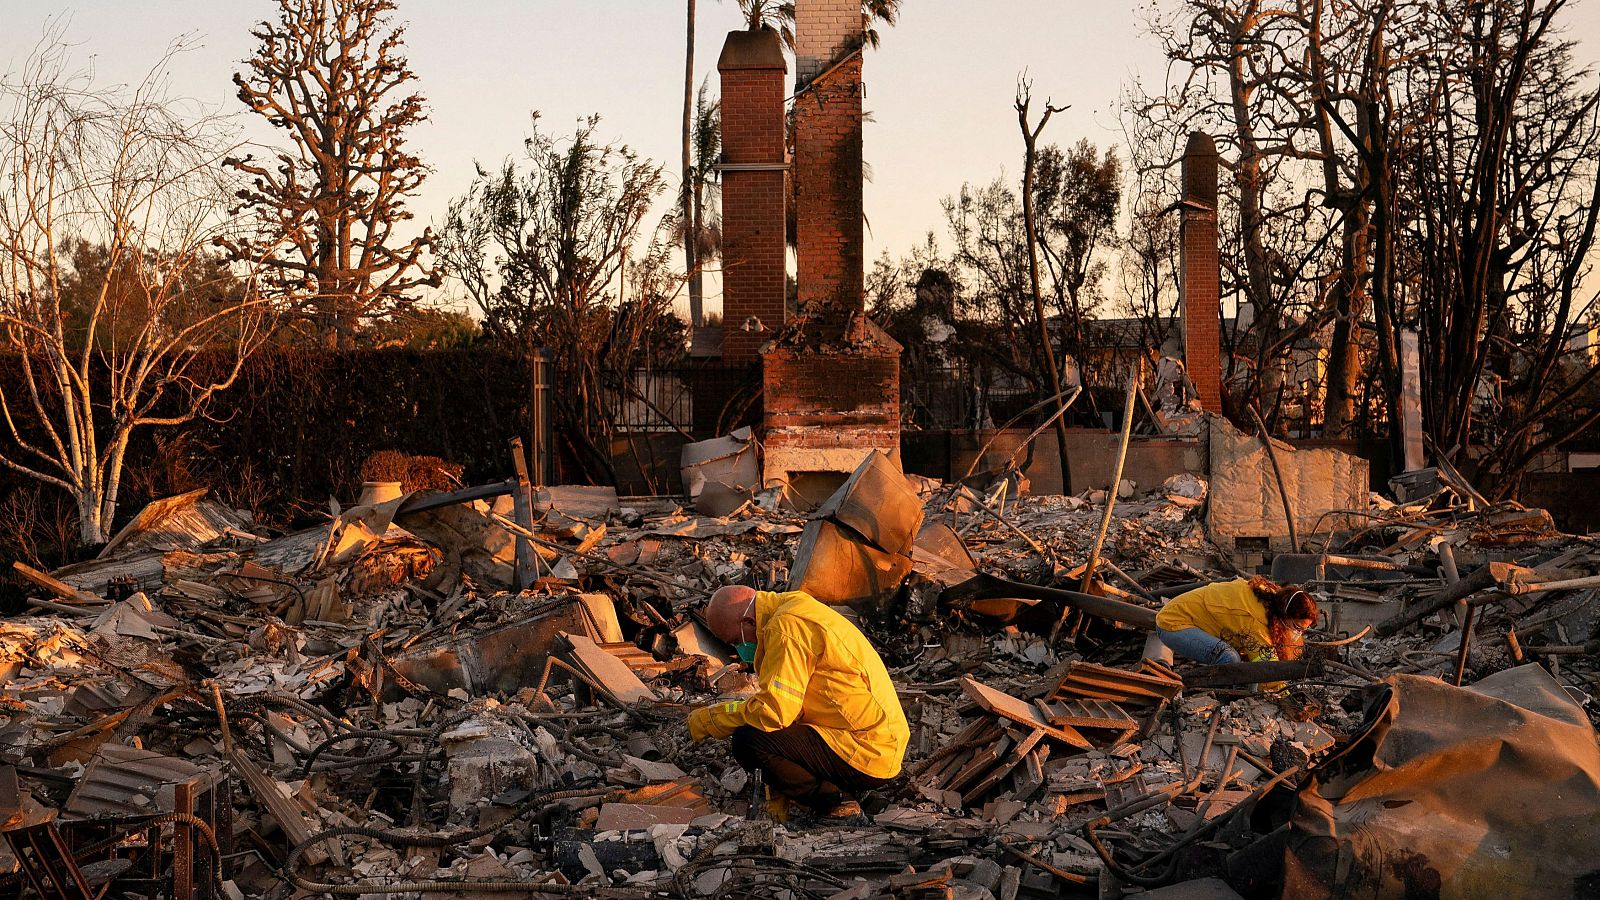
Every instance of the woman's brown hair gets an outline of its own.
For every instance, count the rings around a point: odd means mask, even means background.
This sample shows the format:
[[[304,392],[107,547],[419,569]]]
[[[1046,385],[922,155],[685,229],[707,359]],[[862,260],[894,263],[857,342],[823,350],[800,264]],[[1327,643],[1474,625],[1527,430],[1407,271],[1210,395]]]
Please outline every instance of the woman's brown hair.
[[[1291,660],[1300,657],[1303,641],[1295,636],[1290,622],[1315,621],[1319,614],[1317,604],[1310,594],[1298,587],[1281,585],[1266,578],[1257,576],[1249,579],[1249,585],[1266,611],[1269,632],[1278,660]]]

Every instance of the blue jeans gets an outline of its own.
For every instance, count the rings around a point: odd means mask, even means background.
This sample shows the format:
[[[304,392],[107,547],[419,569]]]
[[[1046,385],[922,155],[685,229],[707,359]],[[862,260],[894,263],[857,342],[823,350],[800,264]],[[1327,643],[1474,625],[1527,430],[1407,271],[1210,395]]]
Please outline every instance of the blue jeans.
[[[1237,651],[1220,639],[1199,628],[1193,627],[1174,631],[1157,629],[1158,638],[1179,656],[1207,665],[1215,665],[1241,662],[1242,658]]]

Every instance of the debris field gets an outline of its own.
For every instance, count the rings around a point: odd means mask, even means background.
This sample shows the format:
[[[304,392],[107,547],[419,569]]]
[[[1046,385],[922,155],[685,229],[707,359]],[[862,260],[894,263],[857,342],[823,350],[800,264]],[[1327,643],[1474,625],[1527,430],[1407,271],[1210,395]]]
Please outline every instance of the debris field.
[[[304,531],[275,535],[197,492],[151,504],[93,560],[50,573],[19,569],[38,589],[30,614],[0,621],[0,895],[156,897],[515,896],[910,898],[1334,896],[1359,886],[1373,897],[1494,880],[1492,835],[1523,834],[1516,875],[1573,896],[1591,864],[1600,776],[1593,731],[1600,545],[1556,531],[1544,511],[1490,503],[1452,473],[1434,471],[1362,512],[1362,525],[1273,558],[1271,576],[1312,590],[1324,611],[1301,660],[1206,667],[1171,660],[1149,634],[1160,602],[1203,583],[1246,575],[1208,540],[1202,516],[1208,485],[1191,474],[1130,496],[1029,496],[1015,474],[949,485],[907,476],[873,453],[841,488],[809,514],[789,509],[778,492],[622,499],[606,488],[499,486],[369,500]],[[913,731],[901,778],[865,799],[863,822],[770,821],[754,781],[717,742],[690,745],[682,721],[694,707],[755,690],[753,674],[695,618],[710,591],[727,583],[806,591],[848,610],[888,663]],[[1474,802],[1485,808],[1470,829],[1447,824]],[[1370,830],[1354,852],[1347,843],[1356,824]],[[1399,849],[1419,857],[1415,867],[1392,864]]]

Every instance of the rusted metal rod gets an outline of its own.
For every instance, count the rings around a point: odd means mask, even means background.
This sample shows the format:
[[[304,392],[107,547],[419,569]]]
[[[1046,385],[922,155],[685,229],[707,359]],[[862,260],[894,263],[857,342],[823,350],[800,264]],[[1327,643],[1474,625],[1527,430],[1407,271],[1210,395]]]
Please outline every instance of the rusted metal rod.
[[[1600,587],[1600,576],[1590,576],[1581,578],[1556,581],[1530,582],[1515,580],[1505,586],[1506,592],[1513,595],[1520,595],[1565,590],[1587,589]]]
[[[1525,659],[1523,649],[1520,643],[1516,629],[1513,627],[1508,630],[1505,637],[1508,653],[1514,665],[1519,665],[1523,663]]]
[[[1326,565],[1381,571],[1405,572],[1416,568],[1405,566],[1388,560],[1375,560],[1358,557],[1330,554],[1323,554],[1322,559]]]
[[[1100,525],[1084,570],[1080,585],[1080,592],[1088,593],[1093,583],[1100,556],[1113,514],[1119,491],[1131,434],[1133,413],[1136,395],[1143,373],[1143,357],[1138,360],[1135,371],[1130,375],[1116,462]],[[1048,642],[1054,644],[1068,616],[1068,607],[1063,607],[1061,614],[1049,633]]]
[[[1279,494],[1284,510],[1292,553],[1300,553],[1300,547],[1297,528],[1287,490],[1272,438],[1255,406],[1251,404],[1250,411],[1260,433],[1261,438],[1273,470]]]
[[[1478,592],[1511,583],[1514,573],[1530,571],[1508,563],[1490,562],[1454,584],[1449,586],[1437,596],[1378,624],[1376,631],[1379,637],[1389,637],[1435,613],[1453,605],[1458,601]]]
[[[997,843],[1000,848],[1018,859],[1031,865],[1061,880],[1072,884],[1089,885],[1097,883],[1097,876],[1073,873],[1060,868],[1020,849],[1001,838]]]
[[[1477,607],[1469,605],[1464,616],[1460,633],[1460,644],[1455,673],[1454,684],[1459,687],[1463,684],[1465,668],[1472,636]]]

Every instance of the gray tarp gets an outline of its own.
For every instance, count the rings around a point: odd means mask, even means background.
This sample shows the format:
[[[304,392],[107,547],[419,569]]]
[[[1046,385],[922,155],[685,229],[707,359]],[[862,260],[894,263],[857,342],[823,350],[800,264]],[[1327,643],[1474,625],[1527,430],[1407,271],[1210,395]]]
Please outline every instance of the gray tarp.
[[[1282,897],[1287,898],[1539,898],[1600,897],[1600,755],[1594,730],[1582,708],[1540,666],[1526,665],[1495,674],[1464,689],[1434,679],[1404,675],[1391,676],[1366,733],[1322,767],[1301,791],[1287,846]]]

